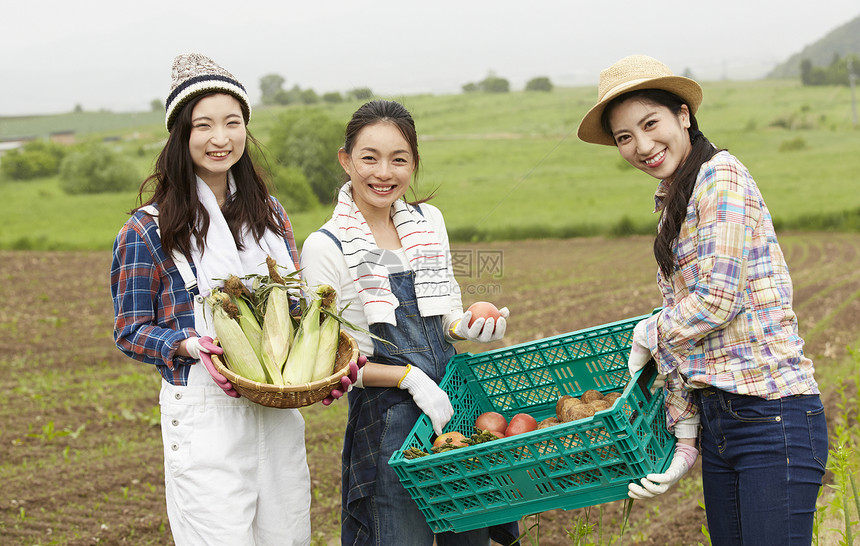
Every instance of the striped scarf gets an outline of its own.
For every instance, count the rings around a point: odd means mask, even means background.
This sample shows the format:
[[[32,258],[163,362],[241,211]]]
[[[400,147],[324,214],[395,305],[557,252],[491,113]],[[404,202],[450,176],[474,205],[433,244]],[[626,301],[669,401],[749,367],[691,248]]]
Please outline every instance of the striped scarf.
[[[401,260],[390,250],[379,249],[369,227],[352,197],[350,180],[341,187],[332,219],[336,229],[335,235],[341,242],[344,257],[362,303],[369,324],[385,322],[396,326],[395,311],[399,304],[391,291],[388,275],[403,269]],[[432,226],[416,208],[398,199],[391,207],[391,215],[408,262],[415,275],[414,283],[418,306],[421,316],[433,316],[447,314],[452,308],[451,290],[448,266],[449,258]]]

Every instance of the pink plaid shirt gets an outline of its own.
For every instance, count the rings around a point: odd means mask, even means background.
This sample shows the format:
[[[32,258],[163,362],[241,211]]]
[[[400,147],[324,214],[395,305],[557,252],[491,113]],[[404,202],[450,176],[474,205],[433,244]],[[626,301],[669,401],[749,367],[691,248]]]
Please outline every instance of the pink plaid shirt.
[[[649,345],[661,372],[667,375],[667,421],[670,431],[678,421],[697,412],[693,395],[696,389],[712,386],[725,391],[769,399],[820,392],[813,376],[813,362],[803,354],[803,339],[799,336],[797,318],[792,308],[792,284],[784,257],[776,237],[771,217],[760,192],[748,170],[729,152],[720,152],[703,165],[699,173],[675,249],[676,269],[670,280],[658,272],[658,284],[663,296],[663,310],[646,320]],[[655,198],[659,211],[665,189],[661,182]]]

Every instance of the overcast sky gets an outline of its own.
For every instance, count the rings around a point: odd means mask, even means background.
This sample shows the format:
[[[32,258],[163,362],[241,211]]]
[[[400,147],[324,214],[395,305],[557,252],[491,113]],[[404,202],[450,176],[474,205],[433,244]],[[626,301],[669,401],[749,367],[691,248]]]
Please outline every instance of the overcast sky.
[[[378,95],[458,92],[463,84],[482,80],[490,71],[508,79],[515,90],[534,76],[548,76],[555,85],[596,85],[599,70],[628,54],[641,53],[657,57],[678,74],[689,68],[698,80],[757,78],[834,29],[860,16],[858,0],[820,0],[810,3],[792,3],[781,0],[699,0],[650,2],[621,0],[437,0],[418,3],[407,0],[360,1],[326,0],[267,0],[223,1],[148,0],[136,3],[113,0],[42,1],[0,0],[2,27],[0,34],[0,115],[66,112],[80,104],[85,110],[148,111],[152,99],[164,100],[169,90],[172,58],[182,52],[205,53],[234,74],[247,88],[254,104],[259,100],[259,77],[273,72],[286,78],[286,87],[312,88],[319,93],[369,87]]]

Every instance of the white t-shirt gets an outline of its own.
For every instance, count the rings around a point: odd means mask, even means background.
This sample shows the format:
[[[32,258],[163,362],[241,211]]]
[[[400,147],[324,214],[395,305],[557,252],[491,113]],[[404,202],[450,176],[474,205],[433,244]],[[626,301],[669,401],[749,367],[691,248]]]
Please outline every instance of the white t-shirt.
[[[370,330],[359,295],[342,253],[334,241],[327,235],[318,231],[309,235],[302,246],[300,263],[302,271],[301,275],[311,290],[324,283],[334,287],[338,295],[337,309],[342,309],[349,304],[344,313],[345,319],[360,328]],[[443,326],[447,334],[453,323],[464,314],[459,286],[454,277],[448,237],[443,217],[439,209],[423,202],[420,207],[423,214],[433,227],[447,256],[448,271],[451,287],[452,309],[442,317]],[[366,333],[347,329],[357,342],[361,354],[369,357],[374,354],[372,339]],[[403,270],[409,268],[403,248],[391,252],[400,258]],[[331,219],[322,227],[336,236],[336,229]]]

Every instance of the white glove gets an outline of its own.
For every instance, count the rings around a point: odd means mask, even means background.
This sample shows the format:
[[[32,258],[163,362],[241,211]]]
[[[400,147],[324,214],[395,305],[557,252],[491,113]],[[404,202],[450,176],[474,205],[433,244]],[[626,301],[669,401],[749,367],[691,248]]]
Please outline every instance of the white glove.
[[[437,435],[441,435],[444,427],[454,414],[454,410],[446,393],[428,376],[420,368],[410,365],[408,370],[398,384],[398,388],[407,390],[418,407],[430,418],[433,428]]]
[[[628,360],[628,366],[631,376],[643,368],[652,357],[648,344],[645,320],[638,322],[634,329],[632,339],[631,351]]]
[[[664,493],[682,477],[694,464],[698,456],[698,450],[694,447],[679,442],[676,446],[672,461],[666,472],[661,474],[649,474],[641,480],[641,486],[635,482],[628,484],[628,496],[634,499],[643,500]]]
[[[502,316],[497,320],[491,319],[478,318],[469,326],[472,316],[471,311],[466,311],[454,328],[453,334],[462,339],[484,343],[495,341],[502,339],[506,330],[506,320],[511,314],[506,306],[498,310]]]

